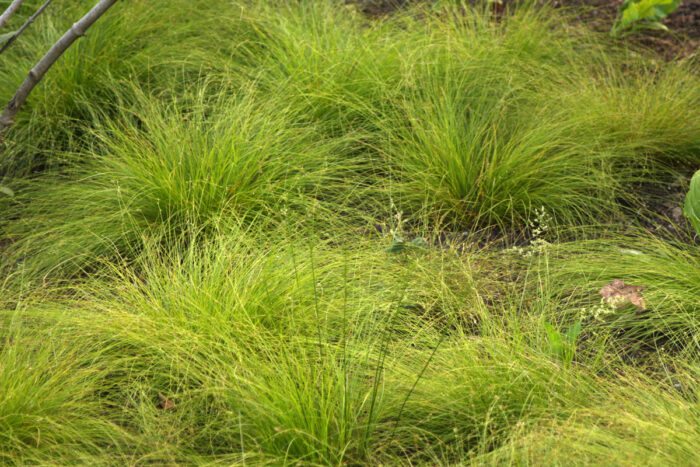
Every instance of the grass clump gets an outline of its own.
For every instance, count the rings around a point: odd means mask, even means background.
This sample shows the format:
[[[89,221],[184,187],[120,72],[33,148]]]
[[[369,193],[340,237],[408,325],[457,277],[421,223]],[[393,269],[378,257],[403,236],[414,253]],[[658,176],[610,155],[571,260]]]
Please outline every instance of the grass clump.
[[[685,91],[698,87],[698,82],[682,65],[654,74],[654,87],[648,85],[650,73],[622,70],[625,54],[611,49],[602,54],[593,38],[573,36],[562,28],[561,17],[526,8],[517,11],[502,24],[480,20],[478,15],[465,16],[449,7],[418,30],[428,32],[430,42],[410,55],[410,67],[404,71],[408,84],[385,128],[384,157],[396,176],[395,195],[412,213],[421,210],[436,220],[461,227],[476,225],[524,226],[529,219],[529,213],[543,205],[561,224],[583,224],[610,218],[620,200],[631,197],[625,192],[633,181],[638,180],[640,167],[658,175],[669,158],[690,161],[697,158],[695,119],[685,120],[673,107],[694,108],[695,93]],[[650,87],[648,95],[639,91]]]
[[[314,138],[313,128],[293,122],[294,110],[286,111],[269,101],[261,105],[253,100],[254,94],[208,103],[198,101],[191,104],[174,101],[168,104],[151,101],[137,110],[123,109],[119,118],[101,126],[92,133],[92,154],[75,154],[76,163],[69,169],[46,173],[26,183],[10,213],[19,219],[7,226],[7,237],[19,240],[10,248],[17,258],[26,257],[25,265],[42,274],[55,270],[77,271],[101,259],[118,255],[133,257],[143,236],[176,239],[180,234],[215,230],[224,219],[253,222],[282,221],[286,216],[305,215],[310,211],[342,200],[334,189],[339,183],[352,183],[352,157],[344,158],[343,141]]]
[[[546,420],[538,426],[520,430],[505,446],[477,458],[477,462],[488,464],[513,463],[535,463],[544,455],[552,465],[568,465],[574,457],[576,464],[584,465],[608,462],[623,464],[632,458],[646,465],[665,465],[691,461],[697,456],[692,444],[696,438],[697,402],[681,397],[678,391],[660,390],[656,382],[652,382],[640,375],[625,375],[617,387],[609,387],[604,395],[607,400],[598,407],[580,410],[568,419],[558,422]],[[683,378],[693,378],[694,370],[683,371]],[[663,444],[658,443],[658,439],[665,439]]]
[[[84,135],[93,124],[104,122],[103,117],[117,118],[119,107],[135,103],[129,89],[135,82],[152,94],[179,95],[188,90],[188,83],[206,73],[213,80],[216,71],[227,68],[226,59],[232,51],[223,43],[212,39],[225,33],[236,43],[235,31],[222,28],[228,18],[241,13],[237,5],[196,3],[179,1],[140,2],[126,7],[117,4],[112,14],[106,15],[91,28],[90,34],[69,48],[32,93],[3,144],[2,172],[12,176],[22,176],[37,170],[59,167],[67,162],[61,155],[83,149]],[[66,5],[49,7],[23,35],[0,59],[0,96],[7,102],[33,66],[73,23],[93,6],[93,1],[83,0]],[[21,22],[43,2],[27,1],[12,21]]]
[[[68,462],[105,462],[105,457],[100,453],[101,446],[110,445],[118,453],[130,435],[116,425],[96,415],[103,412],[102,406],[95,395],[104,388],[103,380],[105,373],[96,366],[86,366],[83,359],[85,351],[98,355],[104,350],[87,346],[69,346],[61,334],[42,329],[52,321],[17,310],[3,312],[0,318],[2,333],[0,344],[0,431],[1,461],[6,464],[51,463],[58,459]]]

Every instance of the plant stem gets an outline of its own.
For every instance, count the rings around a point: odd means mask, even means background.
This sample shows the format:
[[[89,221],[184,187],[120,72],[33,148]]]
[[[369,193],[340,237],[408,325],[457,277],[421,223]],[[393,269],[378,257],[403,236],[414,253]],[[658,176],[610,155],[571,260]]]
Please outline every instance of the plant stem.
[[[24,0],[14,0],[6,10],[0,16],[0,30],[4,26],[11,17],[20,7]]]
[[[28,75],[18,89],[0,116],[0,142],[2,142],[4,131],[14,123],[14,118],[19,110],[26,100],[28,96],[34,88],[40,81],[49,69],[66,50],[79,38],[85,35],[86,30],[100,18],[118,0],[100,0],[92,9],[69,29],[51,48],[39,62],[29,71]]]
[[[33,23],[36,18],[40,15],[51,2],[53,0],[47,0],[22,26],[19,30],[17,30],[14,34],[0,49],[0,54],[1,54],[10,47],[10,46],[22,33],[29,25]]]

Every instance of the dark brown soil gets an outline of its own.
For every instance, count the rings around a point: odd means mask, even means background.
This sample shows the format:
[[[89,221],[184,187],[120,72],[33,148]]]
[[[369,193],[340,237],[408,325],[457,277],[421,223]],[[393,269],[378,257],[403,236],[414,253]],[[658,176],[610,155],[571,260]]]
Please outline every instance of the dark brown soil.
[[[655,31],[645,31],[623,39],[637,43],[653,49],[666,60],[670,60],[686,57],[696,53],[700,44],[700,0],[684,0],[679,9],[663,21],[671,32]],[[609,31],[613,23],[622,0],[537,0],[541,3],[549,3],[555,7],[571,10],[575,9],[576,13],[574,17],[595,30],[603,32]],[[370,16],[377,16],[391,13],[411,3],[428,3],[432,0],[347,0],[352,3],[356,3],[363,12]],[[503,0],[504,5],[513,4],[522,0]]]
[[[639,184],[630,188],[639,194],[638,206],[630,206],[630,226],[634,231],[636,223],[658,237],[673,241],[678,241],[700,246],[700,235],[695,234],[694,230],[683,213],[683,207],[690,177],[678,175],[654,183],[648,182]]]

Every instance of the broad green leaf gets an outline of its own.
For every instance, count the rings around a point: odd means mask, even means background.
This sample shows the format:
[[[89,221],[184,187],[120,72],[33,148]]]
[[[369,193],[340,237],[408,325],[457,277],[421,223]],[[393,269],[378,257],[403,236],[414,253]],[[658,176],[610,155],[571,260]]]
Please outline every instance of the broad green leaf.
[[[641,18],[655,20],[664,18],[679,7],[680,1],[678,0],[640,0],[635,3],[638,6]]]
[[[689,191],[686,196],[684,207],[684,213],[699,235],[700,235],[700,170],[698,170],[691,179]]]
[[[394,240],[391,246],[386,250],[391,253],[396,253],[405,250],[406,246],[405,242],[401,240]]]
[[[428,248],[430,246],[429,245],[425,239],[421,237],[415,237],[411,242],[412,245],[424,248]]]
[[[645,22],[639,26],[648,29],[652,29],[668,31],[668,29],[666,26],[659,22],[648,22],[650,23]]]
[[[574,346],[579,335],[582,331],[582,323],[580,319],[566,331],[564,335],[567,341],[570,345]]]
[[[680,5],[680,0],[666,0],[668,1],[657,3],[654,7],[657,14],[660,18],[664,18],[677,9]]]
[[[403,251],[410,247],[428,248],[429,246],[426,240],[420,237],[415,238],[409,242],[404,241],[402,238],[398,237],[392,241],[392,245],[387,250],[388,252],[395,253]]]
[[[549,323],[545,322],[544,321],[543,326],[547,335],[550,347],[550,351],[554,354],[561,355],[563,348],[563,343],[561,334]]]
[[[3,193],[8,196],[13,197],[14,197],[15,194],[13,190],[12,190],[8,187],[4,186],[0,186],[0,193]]]
[[[639,8],[637,4],[630,4],[628,8],[624,12],[622,16],[622,26],[624,27],[629,25],[634,22],[639,20],[640,16],[640,12]]]
[[[680,6],[681,0],[627,0],[620,6],[618,18],[611,31],[612,35],[618,35],[620,31],[627,30],[630,32],[642,29],[649,29],[668,30],[668,28],[659,22],[666,17]]]
[[[653,17],[654,13],[654,0],[643,0],[636,4],[637,6],[639,19],[648,19]]]

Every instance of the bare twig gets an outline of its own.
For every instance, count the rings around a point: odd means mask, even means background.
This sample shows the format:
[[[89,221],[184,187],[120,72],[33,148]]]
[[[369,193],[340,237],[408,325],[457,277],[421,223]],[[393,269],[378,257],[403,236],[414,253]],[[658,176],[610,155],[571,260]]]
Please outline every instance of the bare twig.
[[[0,16],[0,29],[5,25],[10,18],[20,7],[24,0],[14,0],[6,10]]]
[[[47,0],[23,25],[20,29],[16,31],[12,37],[0,48],[0,54],[2,54],[22,33],[45,9],[51,2],[53,0]]]
[[[40,61],[29,71],[28,75],[18,89],[0,116],[0,141],[1,143],[4,131],[14,123],[14,118],[19,110],[26,100],[29,94],[40,81],[49,69],[66,50],[79,38],[85,35],[86,30],[99,19],[118,0],[100,0],[87,14],[77,22],[57,41]]]

